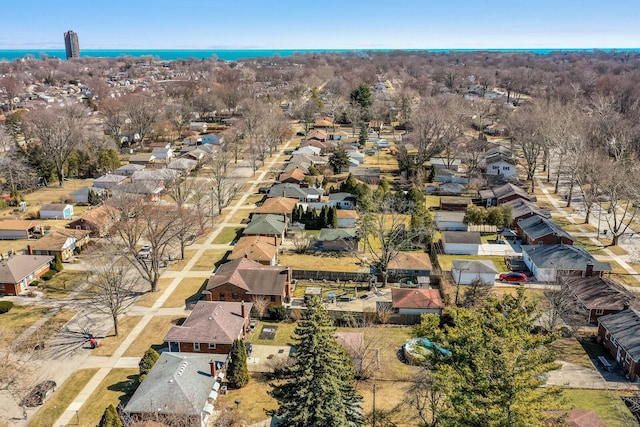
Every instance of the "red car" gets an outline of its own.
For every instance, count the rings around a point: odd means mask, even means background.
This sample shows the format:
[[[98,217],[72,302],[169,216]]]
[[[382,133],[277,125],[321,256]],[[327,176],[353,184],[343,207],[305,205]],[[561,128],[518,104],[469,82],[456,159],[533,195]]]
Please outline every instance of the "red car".
[[[523,273],[512,272],[508,273],[504,273],[500,274],[499,279],[500,281],[507,282],[527,282],[528,280],[527,276]]]

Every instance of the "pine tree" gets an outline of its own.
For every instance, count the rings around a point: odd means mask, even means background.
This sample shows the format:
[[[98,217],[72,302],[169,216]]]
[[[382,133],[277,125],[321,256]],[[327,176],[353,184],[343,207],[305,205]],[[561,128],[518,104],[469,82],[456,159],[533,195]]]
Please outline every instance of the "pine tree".
[[[278,401],[279,409],[267,411],[268,415],[277,417],[282,420],[280,425],[291,427],[322,426],[360,426],[362,422],[360,411],[361,397],[355,392],[353,367],[345,350],[335,340],[335,330],[332,321],[319,298],[314,297],[309,300],[295,331],[296,362],[285,369],[284,377],[289,379],[286,383],[272,384],[271,395]]]
[[[350,159],[347,152],[345,148],[340,144],[337,148],[335,152],[330,156],[329,160],[329,164],[333,169],[336,174],[340,173],[342,169],[348,167],[350,163]]]
[[[241,388],[248,384],[249,380],[249,376],[247,364],[247,354],[244,341],[235,338],[230,355],[230,360],[227,371],[229,383],[234,388]]]
[[[326,228],[329,226],[328,219],[328,210],[329,210],[327,205],[323,205],[322,209],[321,210],[319,218],[320,228]]]
[[[61,259],[59,255],[56,255],[53,261],[52,260],[51,269],[52,269],[58,272],[62,271],[64,268]]]
[[[159,358],[159,354],[153,348],[149,348],[145,353],[141,359],[139,363],[139,368],[140,376],[139,381],[141,382],[151,370]]]
[[[110,404],[108,407],[106,407],[102,417],[97,427],[123,427],[123,424],[114,406]]]
[[[334,206],[328,210],[327,223],[327,227],[330,227],[335,229],[338,228],[338,225],[337,208]]]
[[[359,134],[358,143],[360,148],[364,148],[366,147],[366,143],[368,139],[368,132],[366,124],[363,122],[361,125]]]

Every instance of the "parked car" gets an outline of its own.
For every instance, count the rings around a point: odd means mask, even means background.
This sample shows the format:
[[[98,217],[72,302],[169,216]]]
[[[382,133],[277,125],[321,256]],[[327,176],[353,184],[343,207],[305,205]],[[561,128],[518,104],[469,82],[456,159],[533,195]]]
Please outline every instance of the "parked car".
[[[141,259],[145,259],[149,257],[150,256],[152,252],[152,248],[150,244],[146,244],[142,246],[142,248],[138,251],[137,256],[137,258]]]
[[[512,272],[508,273],[501,273],[499,277],[499,280],[505,282],[528,282],[528,277],[523,273]]]
[[[31,390],[29,394],[22,399],[19,406],[28,407],[33,407],[38,406],[43,404],[47,399],[56,389],[57,385],[55,381],[49,380],[38,384]]]

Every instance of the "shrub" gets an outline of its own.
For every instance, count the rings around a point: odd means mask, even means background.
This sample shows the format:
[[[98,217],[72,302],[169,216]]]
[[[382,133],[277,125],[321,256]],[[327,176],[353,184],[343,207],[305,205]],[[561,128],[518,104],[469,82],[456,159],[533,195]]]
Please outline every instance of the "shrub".
[[[51,264],[51,268],[57,272],[58,272],[62,271],[64,267],[63,266],[61,259],[57,254]]]
[[[140,378],[139,381],[142,381],[151,370],[159,358],[159,354],[153,348],[149,348],[145,353],[141,359],[139,363]]]
[[[54,270],[49,270],[49,271],[42,275],[41,278],[42,280],[46,281],[51,280],[51,278],[58,272]]]
[[[105,410],[101,419],[97,427],[122,427],[123,425],[122,421],[121,421],[115,408],[113,405],[109,405]]]
[[[6,313],[12,309],[14,305],[13,302],[9,301],[0,301],[0,314],[2,314]]]
[[[286,307],[284,306],[274,306],[268,308],[268,314],[270,318],[270,319],[274,320],[281,321],[287,318],[288,316],[288,311]]]

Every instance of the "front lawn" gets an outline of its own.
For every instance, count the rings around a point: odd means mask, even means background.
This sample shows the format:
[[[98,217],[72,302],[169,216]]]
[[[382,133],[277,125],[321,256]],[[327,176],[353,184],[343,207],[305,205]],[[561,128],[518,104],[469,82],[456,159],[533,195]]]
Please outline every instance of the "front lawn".
[[[244,227],[223,227],[220,232],[215,238],[211,244],[229,244],[238,237],[240,237]]]
[[[66,298],[74,291],[86,283],[88,276],[88,272],[78,271],[64,270],[54,275],[50,280],[46,281],[40,279],[40,283],[43,288],[43,294],[44,298],[62,299]]]
[[[180,260],[181,259],[171,262],[167,268],[168,271],[181,271],[184,267],[191,259],[195,254],[198,251],[195,249],[186,249],[185,252],[185,258]]]
[[[105,409],[109,404],[113,404],[117,408],[120,403],[126,404],[137,388],[139,370],[136,368],[128,368],[124,369],[112,369],[98,386],[80,409],[78,413],[80,426],[94,426],[98,424],[103,414]]]
[[[200,292],[204,287],[208,279],[198,278],[184,278],[177,286],[162,306],[164,308],[184,308],[187,300],[192,301],[198,301],[200,294]]]
[[[27,337],[24,341],[20,342],[19,348],[23,350],[31,350],[40,343],[45,342],[56,335],[65,324],[67,323],[77,314],[75,310],[64,308],[55,313],[53,316],[46,321],[32,334]]]
[[[148,291],[140,296],[134,305],[145,307],[152,307],[163,292],[169,285],[174,279],[172,278],[159,278],[157,286],[158,290],[156,292],[152,292]]]
[[[123,357],[142,357],[147,349],[153,346],[157,350],[164,345],[163,339],[171,327],[179,321],[182,321],[186,318],[182,316],[154,316],[147,324],[141,332],[138,337],[126,350],[123,355]]]
[[[575,338],[561,338],[548,345],[549,348],[555,352],[559,360],[567,362],[587,368],[595,370],[594,366],[589,355],[585,350],[585,347]]]
[[[93,350],[92,355],[97,356],[111,356],[122,343],[133,329],[139,322],[143,316],[127,316],[122,318],[118,324],[119,330],[119,336],[115,337],[113,328],[104,339],[99,340],[99,347]]]
[[[9,312],[0,315],[0,321],[3,329],[6,329],[13,336],[17,336],[27,329],[49,312],[51,308],[47,307],[15,305]],[[3,341],[0,341],[0,348],[6,347],[7,342]]]
[[[594,410],[604,425],[609,427],[626,426],[636,426],[637,422],[621,398],[625,393],[601,390],[564,389],[563,396],[567,401],[569,408],[573,409]]]

